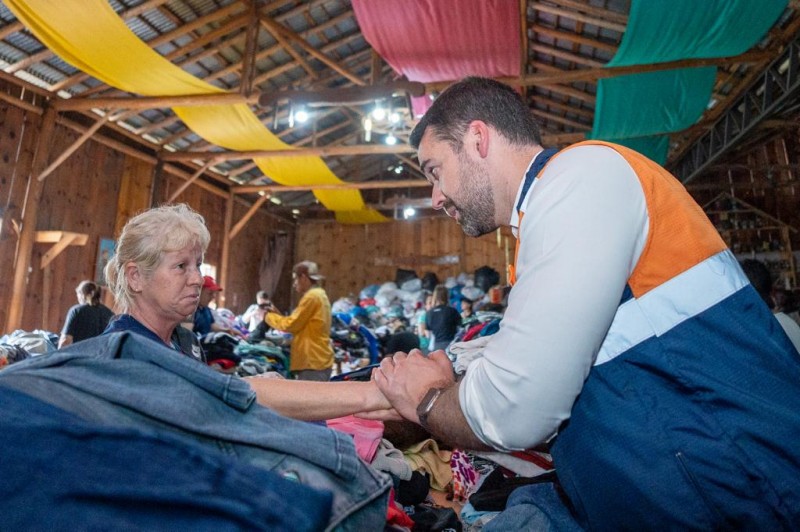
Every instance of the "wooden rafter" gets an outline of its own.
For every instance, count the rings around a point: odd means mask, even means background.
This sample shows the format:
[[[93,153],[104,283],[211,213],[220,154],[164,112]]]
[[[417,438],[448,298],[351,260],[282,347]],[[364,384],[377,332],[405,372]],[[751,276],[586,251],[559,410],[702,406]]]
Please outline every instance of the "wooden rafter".
[[[185,161],[215,159],[219,161],[248,159],[266,157],[331,156],[377,154],[409,153],[414,151],[412,147],[399,144],[395,146],[368,144],[366,145],[328,146],[269,150],[225,152],[163,152],[162,159],[168,161]]]
[[[627,17],[618,17],[610,11],[593,8],[586,4],[571,3],[578,9],[584,12],[579,12],[554,6],[540,2],[534,2],[532,5],[534,9],[553,15],[568,18],[573,20],[598,26],[624,34],[627,24]],[[559,3],[566,6],[570,3],[561,1]]]
[[[307,191],[314,190],[356,190],[379,189],[404,188],[429,187],[431,186],[428,181],[421,179],[416,179],[412,180],[382,181],[352,182],[345,182],[338,184],[296,185],[289,186],[279,185],[247,185],[231,187],[231,191],[235,194],[241,194],[261,192],[269,193]]]
[[[323,63],[330,68],[334,70],[347,79],[358,85],[365,85],[366,82],[345,68],[337,62],[315,48],[295,32],[270,18],[262,17],[261,22],[267,27],[280,33],[289,40],[297,44],[310,55]]]

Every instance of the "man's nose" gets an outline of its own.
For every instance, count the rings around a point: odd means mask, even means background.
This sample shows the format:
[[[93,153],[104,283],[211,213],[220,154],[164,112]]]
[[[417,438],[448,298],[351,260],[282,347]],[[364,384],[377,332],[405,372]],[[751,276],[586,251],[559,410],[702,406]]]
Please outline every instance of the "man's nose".
[[[440,187],[438,183],[433,185],[432,192],[432,207],[437,210],[440,210],[444,208],[444,205],[447,199],[445,195],[442,192]]]

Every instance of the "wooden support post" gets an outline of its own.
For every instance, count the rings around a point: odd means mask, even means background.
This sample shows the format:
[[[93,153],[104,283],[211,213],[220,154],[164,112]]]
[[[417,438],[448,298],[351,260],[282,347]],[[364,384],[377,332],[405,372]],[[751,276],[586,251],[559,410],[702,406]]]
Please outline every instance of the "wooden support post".
[[[43,329],[47,329],[49,324],[50,302],[52,295],[52,271],[50,267],[43,267],[42,310],[41,326]]]
[[[165,185],[165,164],[163,160],[159,158],[154,167],[151,182],[149,207],[155,207],[158,202],[163,198]]]
[[[226,207],[226,212],[225,216],[223,233],[225,236],[222,243],[222,253],[219,278],[218,281],[223,290],[227,287],[227,282],[229,269],[230,249],[230,239],[228,236],[231,232],[235,195],[231,192],[228,196]],[[221,300],[220,305],[224,307],[225,297],[225,292],[223,291],[221,295]]]
[[[21,328],[24,309],[28,275],[36,232],[39,204],[41,200],[44,183],[36,178],[42,171],[46,167],[57,116],[57,112],[52,107],[48,107],[43,115],[36,150],[28,179],[28,187],[22,221],[22,226],[15,261],[13,285],[5,330],[9,332]]]
[[[256,0],[250,0],[249,11],[250,21],[246,30],[246,38],[244,54],[242,58],[242,68],[240,88],[240,93],[246,97],[252,93],[253,83],[253,74],[255,67],[255,58],[256,54],[259,24]]]
[[[40,268],[43,274],[42,305],[42,315],[41,328],[48,328],[50,321],[50,302],[52,298],[52,271],[50,265],[54,259],[70,245],[77,245],[81,246],[85,245],[88,239],[88,235],[86,234],[58,231],[37,231],[35,241],[38,243],[52,243],[53,245],[42,257]]]

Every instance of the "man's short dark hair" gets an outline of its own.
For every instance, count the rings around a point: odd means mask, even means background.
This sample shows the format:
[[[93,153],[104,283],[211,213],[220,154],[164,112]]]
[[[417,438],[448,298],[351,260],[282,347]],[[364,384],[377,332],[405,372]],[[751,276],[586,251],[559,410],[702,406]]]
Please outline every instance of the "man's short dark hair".
[[[417,149],[425,131],[429,126],[437,139],[447,142],[457,153],[461,152],[461,145],[468,126],[473,120],[479,120],[493,127],[510,142],[520,146],[541,145],[541,138],[539,126],[529,108],[518,93],[509,86],[488,78],[468,77],[449,87],[438,97],[413,130],[410,137],[410,144]]]

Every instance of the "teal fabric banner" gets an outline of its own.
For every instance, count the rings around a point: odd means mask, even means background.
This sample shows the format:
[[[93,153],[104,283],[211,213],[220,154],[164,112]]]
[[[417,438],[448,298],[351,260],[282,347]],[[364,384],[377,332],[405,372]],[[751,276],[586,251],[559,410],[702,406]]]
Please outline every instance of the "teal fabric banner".
[[[786,8],[787,0],[633,0],[628,25],[619,49],[607,66],[623,66],[664,62],[685,59],[733,56],[743,53],[758,43]],[[659,163],[665,162],[668,149],[667,134],[685,129],[696,123],[708,105],[716,76],[716,67],[701,67],[621,76],[599,80],[593,128],[588,137],[620,143],[643,153]]]
[[[665,62],[684,59],[734,56],[745,52],[757,44],[777,20],[788,4],[787,0],[633,0],[628,23],[622,42],[615,56],[606,66],[624,66],[640,64]]]
[[[688,128],[696,122],[707,106],[716,75],[715,66],[698,68],[651,72],[604,79],[599,82],[593,129],[590,138],[605,140],[663,134]]]

